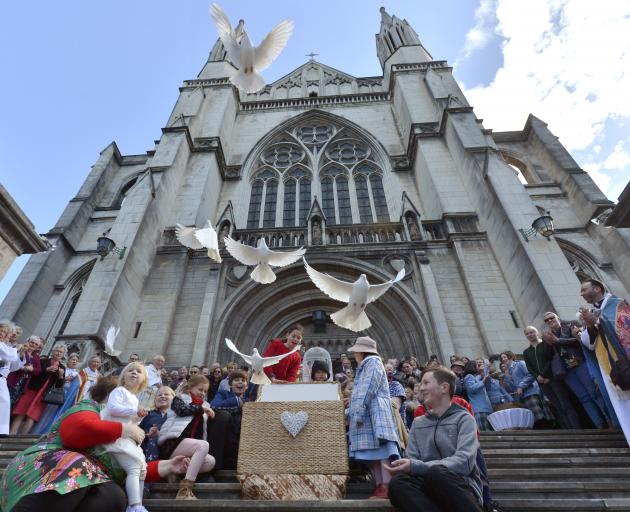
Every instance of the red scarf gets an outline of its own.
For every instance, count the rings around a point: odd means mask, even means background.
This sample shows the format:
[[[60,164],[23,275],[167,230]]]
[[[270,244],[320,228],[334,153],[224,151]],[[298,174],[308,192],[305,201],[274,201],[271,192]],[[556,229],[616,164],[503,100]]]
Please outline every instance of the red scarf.
[[[200,413],[196,414],[192,422],[191,429],[191,436],[194,438],[199,423],[203,418],[203,411],[200,411]],[[191,395],[192,404],[200,406],[204,404],[204,399],[195,397]]]

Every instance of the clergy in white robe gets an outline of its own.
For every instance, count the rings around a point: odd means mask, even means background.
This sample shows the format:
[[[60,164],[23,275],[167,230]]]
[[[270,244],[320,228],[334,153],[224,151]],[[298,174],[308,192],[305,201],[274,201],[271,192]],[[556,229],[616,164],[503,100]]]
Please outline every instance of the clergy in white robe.
[[[605,388],[600,392],[607,393],[627,441],[630,445],[630,390],[623,390],[611,381],[611,360],[615,361],[620,358],[630,359],[630,305],[620,298],[605,292],[605,288],[599,281],[590,279],[582,282],[581,296],[594,307],[590,309],[581,308],[580,313],[586,327],[581,335],[581,342],[586,349],[594,352]]]

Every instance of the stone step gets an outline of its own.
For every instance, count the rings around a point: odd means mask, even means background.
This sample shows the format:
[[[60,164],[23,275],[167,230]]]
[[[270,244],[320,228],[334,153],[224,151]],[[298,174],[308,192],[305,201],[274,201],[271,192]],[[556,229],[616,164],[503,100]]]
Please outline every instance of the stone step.
[[[630,486],[630,478],[623,480],[611,481],[607,480],[578,482],[574,481],[563,481],[492,481],[492,489],[493,497],[502,504],[505,499],[545,498],[557,499],[562,498],[568,499],[583,498],[628,498],[628,490]]]
[[[562,456],[594,456],[619,457],[630,456],[630,448],[623,449],[617,448],[590,448],[586,447],[574,448],[559,448],[551,449],[529,448],[492,448],[483,450],[484,457],[488,460],[510,457],[521,456],[551,457]]]
[[[540,466],[532,468],[497,468],[489,467],[489,477],[492,482],[499,480],[518,480],[522,478],[535,480],[545,478],[556,480],[587,481],[597,478],[602,478],[610,480],[627,480],[628,476],[628,471],[627,467],[613,467],[615,466],[601,468],[595,467],[553,467]]]
[[[511,442],[513,443],[497,442],[490,442],[480,443],[483,450],[507,448],[537,449],[574,448],[579,448],[583,446],[587,446],[590,448],[608,448],[627,449],[628,445],[624,442],[596,441],[592,441],[588,443],[556,441],[546,441],[548,442],[527,443]]]
[[[493,468],[498,468],[512,466],[597,466],[611,466],[630,465],[630,450],[622,453],[584,453],[576,449],[563,450],[538,450],[538,453],[533,453],[533,450],[512,450],[506,453],[488,453],[484,451],[484,455],[489,466]],[[18,451],[0,450],[0,468],[4,467],[20,452]]]
[[[201,499],[188,501],[177,501],[169,499],[145,499],[142,504],[151,512],[163,511],[167,512],[179,510],[190,512],[204,512],[220,510],[244,512],[249,512],[265,510],[269,512],[304,512],[304,510],[314,510],[332,512],[342,511],[347,512],[361,511],[382,512],[393,512],[394,510],[388,500],[371,500],[367,499],[359,500],[319,501],[274,501]]]
[[[197,498],[204,499],[216,498],[229,499],[240,499],[241,495],[241,483],[197,483],[194,487],[194,493]],[[178,491],[179,483],[155,483],[150,485],[150,498],[155,499],[173,499]]]
[[[612,481],[608,480],[579,482],[571,481],[493,481],[492,489],[495,499],[501,501],[505,499],[548,498],[557,498],[573,499],[577,496],[590,499],[601,498],[621,498],[628,497],[628,490],[630,486],[630,477],[622,480]],[[194,493],[198,498],[207,499],[239,499],[241,495],[241,485],[237,483],[200,483],[194,485]],[[173,499],[178,491],[179,483],[157,483],[151,485],[151,499]],[[374,485],[370,483],[351,483],[347,487],[346,499],[366,499],[371,495],[374,489]]]
[[[551,498],[533,499],[529,498],[521,499],[502,499],[500,503],[502,509],[508,512],[526,512],[573,511],[571,512],[611,511],[628,512],[630,509],[630,498],[593,498],[555,499]]]
[[[341,511],[357,511],[390,512],[394,510],[388,500],[345,500],[330,502],[304,501],[266,501],[201,499],[193,501],[178,501],[167,499],[147,499],[142,503],[150,512],[169,511],[205,512],[219,510],[249,512],[264,510],[277,512],[302,512],[306,509],[328,511],[332,512]],[[501,506],[507,512],[527,512],[570,511],[581,512],[604,511],[630,511],[630,498],[615,498],[533,499],[502,499]]]
[[[482,431],[480,434],[481,439],[502,438],[509,438],[530,439],[556,437],[568,437],[584,439],[597,438],[623,438],[623,432],[619,430],[599,430],[595,429],[583,431],[575,430],[559,430],[512,430],[490,431]]]
[[[630,456],[622,457],[598,456],[569,456],[545,457],[543,461],[538,457],[532,457],[527,454],[521,457],[487,458],[488,465],[494,469],[513,467],[542,467],[546,468],[557,467],[568,469],[575,467],[619,467],[623,465],[630,466]]]
[[[589,446],[593,443],[621,443],[628,447],[628,444],[624,437],[615,436],[607,437],[595,437],[589,438],[566,436],[549,436],[536,438],[532,437],[521,438],[515,437],[501,437],[497,436],[495,437],[481,438],[480,443],[482,446],[488,443],[497,444],[497,443],[514,444],[529,446],[534,446],[540,443],[559,442],[580,444]]]

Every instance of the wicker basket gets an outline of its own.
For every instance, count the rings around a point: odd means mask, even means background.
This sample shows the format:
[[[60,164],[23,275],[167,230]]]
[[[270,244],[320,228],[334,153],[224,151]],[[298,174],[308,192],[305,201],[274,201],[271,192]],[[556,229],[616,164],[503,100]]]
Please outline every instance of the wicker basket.
[[[325,475],[344,475],[348,473],[347,445],[344,423],[344,409],[342,401],[307,401],[303,402],[252,402],[244,403],[237,471],[240,475],[285,475],[289,474],[300,475],[312,474]],[[309,417],[306,424],[295,438],[285,429],[280,418],[284,411],[294,413],[305,411]]]

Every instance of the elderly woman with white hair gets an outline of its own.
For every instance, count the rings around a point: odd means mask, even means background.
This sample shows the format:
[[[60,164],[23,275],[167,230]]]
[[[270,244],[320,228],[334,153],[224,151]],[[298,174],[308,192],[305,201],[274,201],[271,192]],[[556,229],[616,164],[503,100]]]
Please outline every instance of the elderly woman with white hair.
[[[35,422],[39,421],[47,405],[44,399],[47,392],[52,388],[63,388],[65,372],[65,367],[61,362],[66,352],[66,346],[62,344],[56,344],[53,349],[50,358],[40,358],[41,373],[32,377],[27,385],[26,389],[12,411],[13,419],[10,432],[13,435],[19,434],[23,435],[29,433]]]
[[[29,337],[25,343],[16,345],[22,361],[23,365],[19,370],[11,372],[7,378],[7,383],[11,399],[11,404],[15,405],[23,393],[25,388],[32,376],[41,374],[40,359],[39,353],[43,347],[43,340],[38,336],[33,335]]]
[[[353,352],[358,364],[354,380],[354,385],[348,408],[349,436],[349,454],[352,459],[363,462],[369,465],[377,488],[369,499],[387,499],[388,495],[389,473],[383,468],[391,461],[400,457],[399,438],[391,404],[389,387],[386,373],[377,349],[377,342],[368,337],[359,337],[348,351]]]

